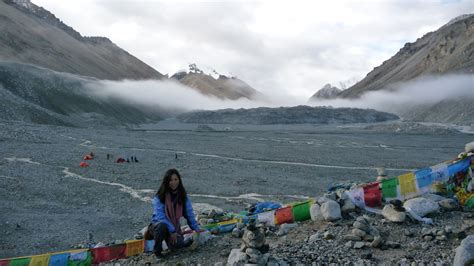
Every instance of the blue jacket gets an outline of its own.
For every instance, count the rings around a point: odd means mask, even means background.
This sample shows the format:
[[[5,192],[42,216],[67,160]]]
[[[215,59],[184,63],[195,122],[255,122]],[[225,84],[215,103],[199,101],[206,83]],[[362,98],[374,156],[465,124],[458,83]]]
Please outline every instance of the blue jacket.
[[[176,229],[165,214],[165,204],[161,202],[159,198],[155,196],[152,201],[153,209],[153,214],[151,222],[156,223],[161,222],[166,224],[170,233],[175,233]],[[201,230],[200,229],[199,225],[195,218],[193,211],[192,204],[188,196],[186,199],[186,203],[184,207],[184,211],[183,215],[187,220],[189,225],[193,230],[197,231]]]

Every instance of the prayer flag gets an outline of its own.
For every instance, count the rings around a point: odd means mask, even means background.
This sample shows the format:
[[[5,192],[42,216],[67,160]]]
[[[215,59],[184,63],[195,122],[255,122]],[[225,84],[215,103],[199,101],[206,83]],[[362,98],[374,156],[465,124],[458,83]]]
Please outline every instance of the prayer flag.
[[[260,222],[264,223],[269,226],[275,226],[275,210],[270,211],[261,213],[260,212],[257,216],[257,221]]]
[[[399,176],[398,179],[399,181],[401,194],[404,196],[417,192],[415,181],[415,176],[413,172],[409,172],[411,173],[404,174]]]
[[[382,181],[382,194],[383,198],[397,198],[398,196],[397,188],[398,184],[398,179],[396,178],[391,178]]]
[[[369,184],[363,187],[364,195],[364,199],[365,205],[371,207],[380,206],[381,204],[381,192],[379,186],[379,181],[375,183]]]
[[[360,208],[364,208],[365,207],[364,196],[364,191],[362,187],[357,187],[359,188],[352,189],[346,192],[349,197],[354,204],[355,205]]]
[[[44,255],[39,255],[33,256],[31,257],[30,266],[48,266],[49,264],[49,262],[50,254],[42,254]]]

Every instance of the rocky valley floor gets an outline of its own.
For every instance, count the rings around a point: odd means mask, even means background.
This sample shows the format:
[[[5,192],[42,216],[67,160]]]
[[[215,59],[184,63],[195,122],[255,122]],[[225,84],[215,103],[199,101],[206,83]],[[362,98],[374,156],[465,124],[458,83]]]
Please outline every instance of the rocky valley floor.
[[[198,125],[187,125],[183,128],[166,125],[152,129],[114,129],[74,128],[0,121],[0,234],[0,258],[29,255],[66,250],[81,244],[104,242],[108,243],[129,238],[149,222],[151,214],[150,200],[159,186],[163,172],[172,167],[179,169],[196,210],[201,210],[218,207],[226,210],[239,211],[260,200],[272,200],[284,203],[322,195],[330,185],[340,182],[362,182],[374,180],[376,167],[385,166],[389,175],[394,175],[451,159],[464,149],[465,144],[472,141],[472,135],[444,131],[390,132],[363,128],[298,126],[250,127],[239,126],[227,129],[204,130]],[[223,261],[225,251],[239,241],[223,235],[197,253],[207,262]],[[301,238],[291,237],[275,239],[272,251],[282,255],[293,252],[289,244],[285,250],[286,242],[299,239],[300,242],[322,229],[310,223],[304,223],[294,231],[301,232]],[[106,153],[115,158],[137,156],[139,163],[116,164],[112,159],[107,160]],[[87,168],[78,167],[82,157],[92,151],[97,155]],[[329,225],[330,230],[342,230],[344,226]],[[456,243],[447,242],[453,249]],[[336,243],[337,239],[322,243]],[[208,248],[220,251],[207,252]],[[377,250],[372,255],[377,258]]]

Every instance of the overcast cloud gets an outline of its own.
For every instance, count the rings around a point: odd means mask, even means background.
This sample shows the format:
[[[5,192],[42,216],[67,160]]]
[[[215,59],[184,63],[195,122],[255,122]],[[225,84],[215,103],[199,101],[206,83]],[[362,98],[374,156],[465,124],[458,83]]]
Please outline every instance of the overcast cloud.
[[[85,36],[105,36],[121,47],[164,74],[172,74],[191,63],[212,68],[220,73],[235,75],[263,93],[303,103],[326,83],[338,86],[340,82],[349,83],[362,79],[372,69],[391,57],[407,42],[413,42],[426,33],[437,29],[458,15],[474,12],[474,5],[471,0],[463,1],[430,0],[372,1],[179,1],[131,0],[67,0],[31,0],[36,4],[44,7]]]

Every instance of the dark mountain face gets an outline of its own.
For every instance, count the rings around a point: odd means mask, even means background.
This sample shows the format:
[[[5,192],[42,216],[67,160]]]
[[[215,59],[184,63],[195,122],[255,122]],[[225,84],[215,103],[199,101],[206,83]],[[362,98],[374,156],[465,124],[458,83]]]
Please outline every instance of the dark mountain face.
[[[102,98],[95,95],[92,89],[98,81],[90,78],[85,78],[69,74],[60,73],[30,65],[15,63],[0,63],[0,96],[2,100],[0,107],[0,120],[20,121],[47,124],[87,127],[108,126],[114,126],[130,124],[136,124],[159,120],[167,114],[163,110],[147,108],[131,104],[117,98]]]
[[[162,79],[163,75],[116,45],[106,38],[102,37],[84,37],[72,28],[65,24],[48,11],[27,1],[22,2],[9,0],[0,0],[0,61],[18,62],[37,65],[57,71],[110,80],[133,79]]]
[[[369,73],[365,78],[348,89],[340,93],[337,97],[350,98],[356,98],[369,91],[386,89],[390,89],[390,85],[397,83],[414,79],[426,75],[441,75],[451,73],[474,73],[474,15],[470,14],[458,18],[447,24],[436,31],[427,34],[413,43],[408,43],[395,55]]]

